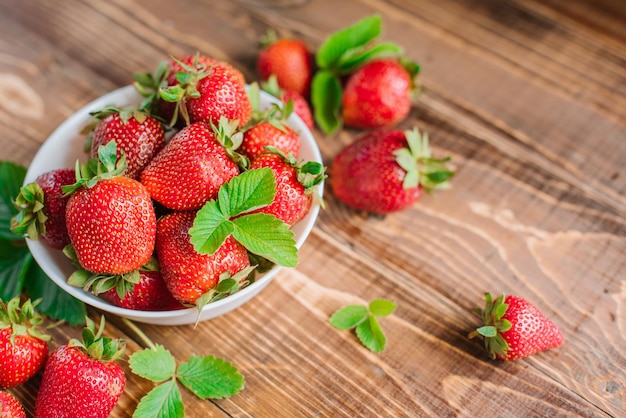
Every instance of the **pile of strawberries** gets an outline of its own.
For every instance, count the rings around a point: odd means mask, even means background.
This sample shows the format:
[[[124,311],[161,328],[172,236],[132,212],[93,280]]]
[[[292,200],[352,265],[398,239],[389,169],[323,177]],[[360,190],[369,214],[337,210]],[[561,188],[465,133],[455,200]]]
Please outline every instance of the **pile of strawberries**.
[[[268,202],[247,208],[245,214],[265,214],[288,228],[303,220],[312,206],[315,187],[325,179],[324,167],[317,162],[299,161],[300,135],[286,122],[293,109],[293,100],[260,109],[260,88],[256,84],[247,88],[242,73],[229,64],[198,53],[167,60],[152,73],[135,74],[135,87],[146,98],[139,106],[121,109],[112,105],[91,113],[93,121],[83,130],[88,161],[72,169],[60,169],[45,173],[23,188],[15,202],[21,212],[13,219],[12,231],[33,239],[40,239],[53,248],[60,249],[75,263],[77,270],[68,280],[70,284],[84,288],[120,307],[142,310],[173,310],[195,305],[200,308],[216,298],[214,288],[221,282],[231,283],[229,294],[254,281],[253,267],[280,262],[265,254],[257,254],[230,233],[224,234],[212,252],[199,251],[193,246],[190,231],[201,208],[222,198],[218,212],[223,216],[224,225],[215,225],[220,232],[229,225],[228,220],[242,215],[225,213],[222,206],[225,199],[238,198],[233,181],[243,174],[263,170],[272,174],[273,193]],[[249,234],[262,233],[258,227],[245,230]]]

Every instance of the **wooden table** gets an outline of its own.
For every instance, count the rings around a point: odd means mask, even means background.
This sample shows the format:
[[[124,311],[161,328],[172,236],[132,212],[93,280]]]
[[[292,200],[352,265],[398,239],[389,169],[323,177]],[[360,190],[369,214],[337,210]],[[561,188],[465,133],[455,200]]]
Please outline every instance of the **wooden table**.
[[[618,0],[575,1],[537,0],[350,1],[310,0],[288,7],[257,6],[247,1],[187,1],[139,0],[83,1],[3,0],[0,4],[0,159],[28,165],[41,144],[56,126],[83,105],[109,91],[129,83],[132,72],[147,71],[170,54],[201,52],[230,61],[254,81],[258,38],[270,27],[304,40],[314,51],[329,34],[373,13],[382,15],[385,27],[384,38],[402,44],[409,56],[421,63],[424,92],[400,127],[427,129],[436,154],[451,155],[457,169],[453,190],[425,197],[411,209],[384,217],[373,217],[351,210],[326,192],[327,206],[302,250],[299,267],[284,271],[256,298],[233,312],[195,327],[139,326],[153,341],[169,348],[181,360],[193,353],[223,357],[239,367],[247,382],[244,390],[233,398],[203,402],[184,392],[187,416],[344,417],[513,417],[626,416],[626,30],[626,3]],[[479,341],[466,338],[478,321],[470,309],[481,304],[484,291],[514,293],[530,299],[562,328],[566,341],[562,347],[515,362],[489,361]],[[349,303],[365,303],[380,297],[397,302],[397,312],[380,321],[389,341],[384,353],[375,354],[365,349],[351,332],[334,330],[327,319],[335,310]],[[132,373],[124,360],[129,383],[112,416],[130,416],[140,398],[154,385]],[[351,129],[331,137],[315,132],[327,166],[339,150],[362,133]],[[108,335],[129,339],[128,354],[144,347],[116,318],[109,318]],[[40,374],[23,386],[10,390],[33,412]],[[53,332],[57,344],[80,335],[80,329],[64,325]]]

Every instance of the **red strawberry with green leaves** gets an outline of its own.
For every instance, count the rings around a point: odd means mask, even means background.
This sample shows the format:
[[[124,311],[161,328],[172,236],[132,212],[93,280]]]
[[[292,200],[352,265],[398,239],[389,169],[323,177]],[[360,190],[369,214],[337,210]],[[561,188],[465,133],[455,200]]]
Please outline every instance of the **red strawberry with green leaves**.
[[[165,132],[160,122],[143,111],[138,109],[121,109],[113,107],[108,107],[91,113],[94,120],[84,128],[83,133],[88,133],[88,138],[85,145],[91,158],[97,158],[98,148],[114,140],[117,146],[117,158],[121,157],[122,151],[125,155],[128,166],[124,174],[131,178],[136,179],[145,166],[165,144]]]
[[[143,171],[140,178],[152,198],[167,208],[175,210],[192,210],[200,208],[205,202],[215,197],[221,185],[240,173],[236,162],[238,155],[232,151],[241,145],[242,135],[236,132],[236,125],[222,118],[218,127],[214,127],[204,122],[194,123],[181,129],[152,160]]]
[[[240,125],[246,124],[250,117],[252,110],[245,88],[241,81],[241,73],[228,65],[217,65],[213,63],[205,63],[197,53],[191,64],[175,59],[181,70],[173,67],[169,79],[169,85],[159,89],[160,98],[168,102],[176,103],[171,125],[175,124],[178,117],[182,117],[186,124],[197,122],[204,122],[217,124],[221,117],[234,121],[238,121]]]
[[[415,203],[421,197],[423,189],[428,192],[449,187],[448,181],[454,174],[448,163],[449,159],[440,160],[432,158],[427,135],[421,135],[416,129],[409,131],[391,130],[387,129],[371,132],[362,136],[339,152],[332,163],[329,174],[330,184],[334,195],[350,207],[381,215],[405,209]]]
[[[558,347],[563,344],[564,340],[562,333],[558,327],[535,306],[524,298],[513,295],[502,295],[494,300],[490,293],[485,293],[485,310],[477,308],[476,312],[482,316],[484,325],[478,328],[469,335],[470,338],[478,337],[483,339],[486,350],[492,359],[498,358],[506,360],[512,360],[524,358],[546,350]]]
[[[203,254],[196,251],[191,241],[189,230],[193,225],[196,215],[196,211],[173,212],[159,219],[157,227],[156,253],[159,261],[163,278],[171,294],[179,301],[186,304],[197,304],[200,308],[211,300],[209,293],[220,281],[226,278],[238,277],[237,281],[244,280],[247,275],[250,264],[246,248],[234,239],[232,235],[225,239],[216,251],[210,254]],[[236,275],[240,272],[245,272],[242,278]],[[209,296],[202,300],[203,295]]]
[[[65,196],[61,189],[64,186],[72,184],[76,181],[75,171],[71,169],[57,169],[42,174],[35,179],[35,181],[22,187],[14,202],[19,211],[11,220],[11,229],[15,234],[35,240],[40,239],[52,248],[61,249],[70,243],[65,218],[66,205],[69,197]]]
[[[250,159],[254,158],[263,153],[267,152],[266,146],[272,147],[277,149],[286,154],[290,153],[297,157],[300,149],[300,139],[298,133],[291,128],[287,123],[287,121],[292,112],[292,101],[282,107],[275,103],[264,111],[260,111],[260,93],[258,84],[253,83],[248,92],[253,108],[253,114],[252,121],[244,131],[241,145],[237,151]]]
[[[35,406],[35,415],[39,418],[73,418],[77,417],[104,418],[108,417],[125,389],[126,377],[123,368],[115,361],[123,355],[125,348],[124,341],[103,336],[104,318],[103,316],[98,331],[93,321],[87,317],[87,324],[82,333],[82,341],[71,339],[68,344],[58,346],[50,355],[45,367]]]
[[[4,389],[20,385],[24,383],[38,372],[44,364],[48,356],[48,342],[52,338],[48,335],[41,332],[39,328],[43,322],[43,317],[36,309],[38,302],[25,301],[20,307],[20,297],[15,297],[7,303],[0,301],[0,388]]]
[[[116,306],[128,309],[148,311],[165,311],[181,309],[185,307],[169,293],[159,269],[158,263],[154,256],[148,263],[139,269],[123,275],[114,275],[94,274],[80,268],[68,278],[68,284],[79,287],[104,299]],[[66,249],[66,254],[76,263],[75,254]]]
[[[80,178],[75,184],[63,187],[63,191],[71,195],[66,207],[66,220],[69,237],[78,261],[85,270],[100,274],[125,274],[137,269],[146,264],[152,255],[154,248],[156,224],[156,218],[151,198],[147,190],[140,182],[122,175],[126,168],[124,156],[117,162],[115,140],[99,148],[99,160],[92,159],[86,164],[77,167],[77,174]]]
[[[292,103],[293,112],[300,117],[307,127],[311,130],[313,129],[313,116],[311,108],[304,96],[297,92],[283,89],[279,85],[275,75],[271,75],[266,81],[261,83],[261,89],[277,98],[282,102],[284,107],[288,106],[290,100]]]
[[[250,169],[268,168],[272,170],[276,183],[276,194],[271,204],[256,210],[251,213],[264,213],[273,215],[289,225],[294,225],[305,217],[311,208],[315,187],[323,181],[326,176],[322,165],[316,162],[300,162],[291,154],[286,155],[274,148],[270,148],[269,152],[263,153],[251,160]]]
[[[19,401],[10,393],[6,391],[0,391],[0,418],[26,418],[25,410]]]
[[[369,129],[394,126],[406,118],[410,110],[412,97],[416,89],[415,80],[419,67],[414,63],[400,59],[380,59],[366,63],[349,76],[344,87],[341,102],[342,115],[344,124],[351,127]]]
[[[272,75],[276,76],[279,86],[286,90],[296,92],[304,97],[308,97],[312,75],[312,69],[311,54],[303,41],[298,39],[283,38],[279,38],[275,31],[270,30],[266,36],[261,40],[261,49],[257,58],[257,70],[261,80],[266,80]]]

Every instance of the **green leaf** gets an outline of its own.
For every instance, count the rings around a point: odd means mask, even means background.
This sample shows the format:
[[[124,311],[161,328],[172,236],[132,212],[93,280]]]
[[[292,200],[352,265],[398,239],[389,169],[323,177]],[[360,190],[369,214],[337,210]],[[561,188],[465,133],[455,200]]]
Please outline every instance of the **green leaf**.
[[[220,206],[222,209],[227,208],[227,216],[232,217],[271,204],[276,193],[276,183],[273,171],[269,168],[261,168],[247,171],[231,179],[230,181],[220,188],[219,194]]]
[[[388,300],[382,299],[378,299],[370,302],[369,306],[369,310],[374,316],[378,317],[382,317],[387,316],[393,313],[397,306],[394,302]]]
[[[233,396],[243,389],[244,385],[244,378],[232,364],[220,358],[216,358],[212,356],[191,356],[188,362],[179,364],[178,373],[178,378],[180,382],[197,396],[202,399],[212,398],[217,399]]]
[[[368,320],[360,323],[356,328],[356,334],[363,345],[372,351],[378,353],[382,352],[386,345],[386,338],[375,316],[369,314]]]
[[[384,43],[380,43],[372,46],[370,45],[358,48],[350,49],[343,54],[337,64],[337,71],[342,74],[349,74],[353,72],[361,66],[371,61],[382,58],[399,57],[403,52],[403,48],[395,43],[389,42]]]
[[[244,246],[248,251],[261,256],[269,260],[274,263],[287,267],[296,267],[298,260],[298,253],[293,231],[290,230],[288,225],[281,220],[272,215],[261,213],[255,213],[236,218],[232,220],[234,227],[233,234],[234,238]]]
[[[154,349],[149,348],[136,352],[129,357],[129,364],[132,372],[146,379],[156,382],[160,382],[172,378],[176,372],[176,362],[174,357],[166,348],[161,345],[156,345]]]
[[[32,262],[32,256],[23,241],[12,241],[0,240],[0,298],[4,300],[8,300],[21,294],[26,279],[26,275],[30,264],[37,264]]]
[[[133,414],[133,418],[184,418],[184,407],[181,393],[175,380],[170,380],[154,388],[146,395],[142,397]]]
[[[207,202],[197,213],[193,225],[190,229],[190,240],[196,251],[203,254],[213,254],[230,234],[235,232],[236,224],[230,221],[230,218],[272,203],[276,192],[276,183],[272,170],[267,168],[247,171],[235,177],[221,187],[218,193],[218,199]],[[263,225],[259,225],[258,230],[262,232]]]
[[[364,321],[368,318],[368,311],[366,307],[362,305],[348,305],[336,311],[330,318],[330,322],[336,329],[352,329]]]
[[[26,292],[32,300],[42,299],[37,310],[55,320],[62,320],[72,325],[81,325],[85,323],[85,318],[87,314],[85,304],[66,292],[52,281],[35,261],[28,268],[26,283]]]
[[[227,237],[233,232],[234,226],[220,210],[218,202],[214,200],[206,203],[197,213],[192,226],[189,231],[190,237],[190,241],[198,253],[205,254],[213,254],[222,244]]]
[[[26,174],[26,168],[8,161],[0,161],[0,239],[19,240],[23,238],[15,234],[10,229],[11,218],[19,211],[13,206],[13,201],[18,195]]]
[[[379,36],[382,30],[382,18],[376,14],[365,18],[344,29],[338,31],[329,36],[319,48],[316,57],[316,62],[321,69],[332,69],[336,67],[345,51],[365,45],[372,41]]]
[[[497,335],[497,331],[496,327],[492,326],[483,326],[476,329],[476,331],[481,335],[485,337],[494,337]]]
[[[332,134],[342,127],[341,108],[341,101],[343,92],[340,79],[333,73],[329,71],[322,70],[315,73],[311,86],[311,98],[315,120],[325,134]]]

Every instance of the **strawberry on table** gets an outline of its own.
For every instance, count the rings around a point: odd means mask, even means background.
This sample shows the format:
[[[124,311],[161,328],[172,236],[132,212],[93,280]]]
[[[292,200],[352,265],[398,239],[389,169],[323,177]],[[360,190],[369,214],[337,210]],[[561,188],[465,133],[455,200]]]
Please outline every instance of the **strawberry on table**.
[[[524,358],[546,350],[558,347],[563,344],[564,340],[562,333],[558,327],[535,306],[524,298],[513,295],[502,295],[494,300],[490,293],[485,293],[485,308],[475,310],[483,317],[484,325],[478,328],[469,335],[470,338],[478,337],[483,339],[487,351],[492,359],[498,358],[506,360],[512,360]]]
[[[134,179],[138,178],[141,171],[145,166],[162,147],[165,143],[165,133],[161,123],[140,109],[121,109],[113,107],[108,107],[91,113],[93,120],[82,132],[89,134],[86,143],[91,158],[97,158],[99,147],[105,145],[111,141],[115,141],[117,148],[117,156],[119,159],[124,152],[128,166],[124,175]]]
[[[141,183],[146,187],[152,198],[167,208],[175,210],[192,210],[200,208],[205,202],[215,197],[221,185],[240,173],[236,161],[237,155],[231,151],[239,146],[241,142],[241,134],[235,134],[237,125],[221,117],[219,127],[213,127],[204,122],[197,122],[183,128],[176,134],[145,168],[140,177]],[[231,143],[235,142],[231,150],[226,148],[226,142]]]
[[[0,388],[4,389],[20,385],[35,375],[44,364],[48,356],[48,342],[52,337],[40,331],[39,327],[44,319],[36,309],[37,302],[26,301],[20,306],[20,297],[15,297],[7,303],[0,301]]]
[[[147,190],[140,182],[122,175],[126,168],[124,156],[117,162],[115,141],[111,141],[105,146],[99,147],[99,160],[93,159],[81,167],[77,162],[77,174],[80,178],[75,184],[63,187],[63,191],[71,195],[66,207],[66,220],[69,237],[79,263],[84,269],[93,273],[112,274],[125,274],[137,269],[146,264],[152,255],[154,249],[156,218],[153,205]]]
[[[412,63],[404,65],[402,60],[396,59],[379,59],[365,64],[349,76],[344,87],[341,102],[343,121],[346,126],[369,129],[393,126],[406,118],[411,108],[411,98],[416,86],[414,78],[417,74],[416,64]]]
[[[262,81],[266,80],[272,75],[276,76],[279,86],[286,90],[296,92],[304,97],[308,97],[312,75],[312,69],[311,54],[303,41],[298,39],[283,38],[279,38],[275,31],[270,30],[266,36],[260,41],[262,47],[257,58],[257,70]]]
[[[0,418],[26,418],[25,410],[19,401],[10,393],[6,391],[0,390]]]
[[[62,191],[61,187],[72,184],[76,181],[75,171],[71,169],[57,169],[42,174],[35,179],[35,181],[22,187],[14,202],[19,211],[11,220],[11,228],[14,233],[35,240],[40,239],[52,248],[61,249],[70,243],[66,225],[65,214],[66,205],[69,198]]]
[[[270,150],[256,157],[251,161],[250,169],[268,168],[272,170],[276,181],[276,194],[272,203],[254,211],[251,213],[262,213],[271,214],[289,225],[293,225],[303,219],[309,211],[312,204],[315,186],[321,183],[325,177],[324,168],[321,164],[314,162],[298,162],[293,155],[286,155],[274,148],[270,148]]]
[[[97,331],[92,319],[87,318],[87,324],[82,333],[83,341],[73,339],[67,344],[58,346],[50,355],[45,367],[35,406],[35,415],[39,418],[106,418],[114,408],[123,392],[126,384],[126,378],[123,368],[114,361],[123,355],[125,348],[124,341],[102,336],[104,324],[104,316]]]
[[[415,203],[421,196],[423,190],[430,191],[449,187],[448,181],[454,174],[448,164],[448,159],[441,160],[432,158],[426,133],[421,135],[416,129],[408,131],[384,129],[365,134],[339,152],[332,163],[329,174],[330,185],[335,196],[350,207],[382,215],[405,209]]]

